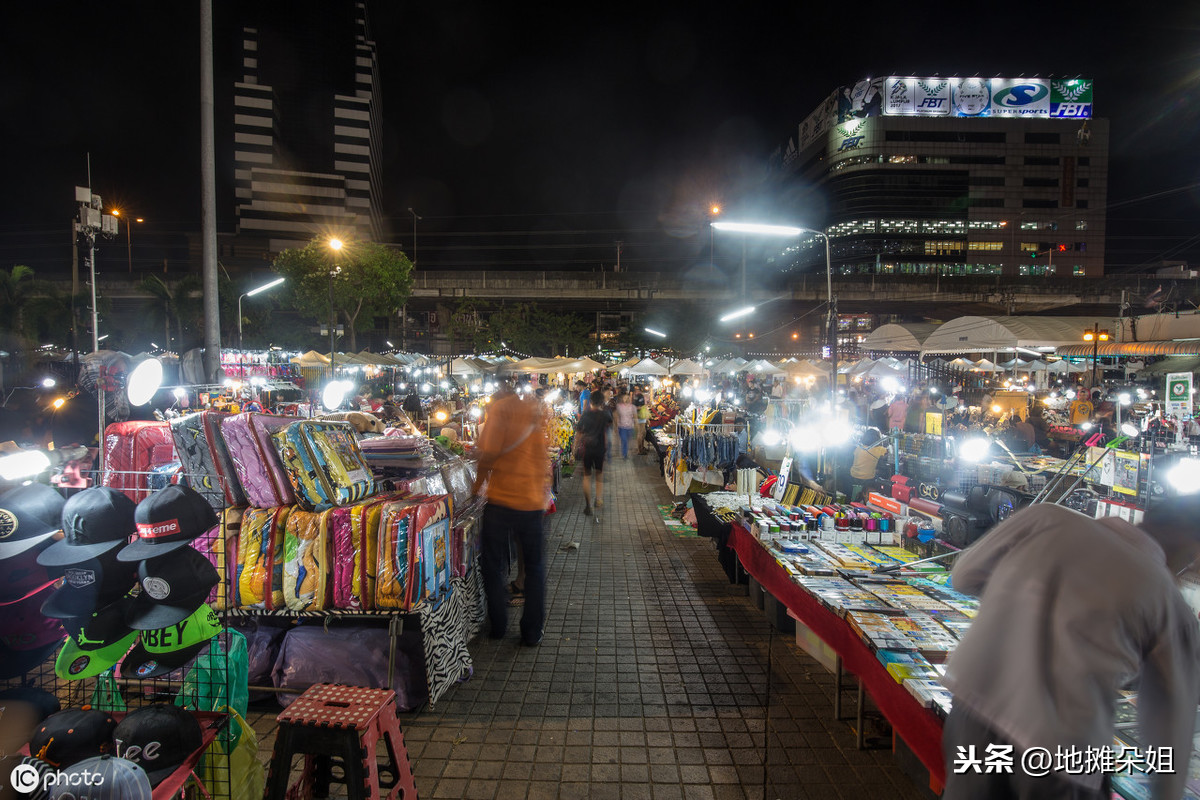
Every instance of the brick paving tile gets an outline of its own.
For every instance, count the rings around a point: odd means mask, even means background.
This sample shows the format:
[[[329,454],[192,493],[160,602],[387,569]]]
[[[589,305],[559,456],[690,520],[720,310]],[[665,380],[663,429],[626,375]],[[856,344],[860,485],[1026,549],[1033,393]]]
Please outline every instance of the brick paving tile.
[[[676,536],[664,525],[657,506],[671,501],[654,462],[636,457],[606,464],[605,503],[598,517],[584,517],[578,477],[564,480],[556,514],[546,518],[547,610],[545,637],[539,648],[521,647],[516,636],[520,610],[514,608],[505,639],[479,637],[470,645],[475,671],[470,680],[450,690],[435,707],[400,718],[420,795],[428,797],[462,797],[480,800],[616,797],[635,800],[771,800],[775,798],[925,798],[884,749],[857,751],[849,724],[832,719],[833,677],[785,636],[775,633],[741,588],[728,584],[710,539]],[[269,761],[277,711],[252,708],[248,720],[260,736],[260,757]],[[344,787],[334,785],[333,797],[344,796]],[[561,550],[569,542],[579,542],[579,549]]]

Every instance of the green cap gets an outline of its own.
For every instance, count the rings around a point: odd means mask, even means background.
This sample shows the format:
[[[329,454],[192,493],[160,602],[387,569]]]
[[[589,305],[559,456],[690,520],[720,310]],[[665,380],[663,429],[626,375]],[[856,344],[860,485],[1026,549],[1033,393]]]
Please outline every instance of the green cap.
[[[223,630],[216,612],[206,604],[200,606],[193,614],[178,623],[159,629],[140,632],[141,640],[121,663],[120,677],[131,679],[154,677],[166,674],[184,666],[196,656],[208,641]]]

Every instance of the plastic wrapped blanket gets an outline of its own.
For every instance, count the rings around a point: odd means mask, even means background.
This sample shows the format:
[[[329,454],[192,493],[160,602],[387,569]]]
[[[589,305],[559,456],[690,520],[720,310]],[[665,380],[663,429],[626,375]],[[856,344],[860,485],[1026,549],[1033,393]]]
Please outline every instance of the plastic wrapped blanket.
[[[294,508],[289,515],[284,527],[282,590],[285,606],[291,611],[313,611],[326,609],[330,571],[328,537],[328,522],[331,511],[309,512]]]
[[[295,417],[270,415],[250,412],[234,415],[222,420],[221,429],[233,466],[248,501],[251,505],[264,508],[296,504],[295,495],[279,456],[271,439],[271,433],[300,420]]]
[[[377,547],[383,506],[392,498],[376,498],[331,511],[328,524],[332,558],[332,607],[340,609],[364,610],[374,608],[377,562]]]
[[[150,477],[146,474],[157,467],[163,466],[176,460],[170,428],[166,422],[148,421],[131,421],[107,425],[105,431],[101,459],[101,485],[116,488],[138,503],[150,494]]]
[[[220,430],[220,421],[228,415],[211,411],[204,411],[172,420],[170,424],[177,454],[183,465],[188,484],[203,496],[215,510],[220,511],[227,506],[246,506],[246,499]]]
[[[237,589],[236,603],[238,607],[272,609],[285,607],[283,590],[284,528],[292,509],[288,506],[268,509],[248,508],[243,516],[238,549]]]
[[[421,632],[406,632],[400,636],[396,654],[395,671],[390,681],[387,674],[389,643],[388,631],[379,628],[331,627],[327,632],[319,626],[302,625],[289,631],[285,637],[272,672],[274,685],[279,688],[305,689],[318,683],[327,682],[366,687],[390,687],[395,690],[397,707],[404,711],[412,710],[423,703],[427,694],[424,677],[424,664],[421,655]],[[280,704],[285,707],[299,695],[281,692],[277,697]]]
[[[272,439],[299,503],[309,509],[322,509],[349,504],[373,495],[376,490],[375,482],[361,452],[355,433],[347,422],[307,420],[294,423],[271,434]]]
[[[375,593],[375,608],[409,610],[411,602],[412,587],[410,579],[415,558],[413,548],[413,531],[415,524],[416,505],[410,501],[384,503],[381,514],[378,536],[377,569]]]

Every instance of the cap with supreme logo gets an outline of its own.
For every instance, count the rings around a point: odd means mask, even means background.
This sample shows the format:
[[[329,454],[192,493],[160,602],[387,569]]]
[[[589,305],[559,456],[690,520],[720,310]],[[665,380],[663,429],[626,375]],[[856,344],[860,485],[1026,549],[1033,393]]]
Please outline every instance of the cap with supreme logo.
[[[160,556],[185,546],[218,523],[215,511],[199,493],[189,487],[170,485],[152,494],[138,504],[135,513],[135,520],[138,539],[120,551],[118,558],[123,561],[137,561]]]
[[[175,624],[158,629],[141,631],[139,644],[123,659],[120,668],[120,677],[127,679],[137,679],[155,677],[169,673],[188,664],[212,638],[221,632],[222,627],[215,611],[205,603],[188,617]]]

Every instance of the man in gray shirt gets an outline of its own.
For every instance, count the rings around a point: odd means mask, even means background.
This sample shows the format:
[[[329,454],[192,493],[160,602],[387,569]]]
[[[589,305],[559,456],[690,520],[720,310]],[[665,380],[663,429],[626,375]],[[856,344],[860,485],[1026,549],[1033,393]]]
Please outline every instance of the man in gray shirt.
[[[944,683],[954,694],[953,709],[944,728],[947,786],[942,800],[1010,798],[1109,799],[1109,778],[1094,767],[1084,772],[1054,771],[1054,755],[1070,749],[1097,752],[1113,746],[1115,704],[1121,687],[1136,688],[1141,747],[1173,748],[1174,773],[1150,775],[1155,800],[1173,800],[1182,796],[1200,692],[1200,632],[1195,615],[1178,590],[1174,579],[1200,556],[1200,503],[1193,496],[1152,506],[1140,528],[1114,518],[1094,519],[1056,505],[1040,504],[1020,511],[959,556],[952,573],[953,587],[981,599],[979,613],[949,661]],[[1023,754],[1044,747],[1053,759],[1046,775],[1028,775]],[[1008,768],[987,770],[988,755],[1001,753]],[[974,758],[985,763],[976,771]]]

